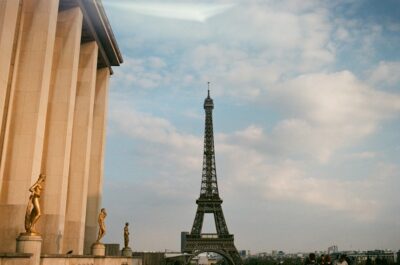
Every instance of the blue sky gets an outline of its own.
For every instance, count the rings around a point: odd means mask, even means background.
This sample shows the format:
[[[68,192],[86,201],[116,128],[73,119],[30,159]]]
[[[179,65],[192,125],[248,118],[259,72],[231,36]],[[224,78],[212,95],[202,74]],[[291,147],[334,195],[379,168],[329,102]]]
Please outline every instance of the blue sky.
[[[234,235],[237,248],[255,251],[301,251],[324,250],[335,243],[341,249],[400,249],[400,202],[398,192],[400,185],[400,93],[400,5],[398,1],[354,1],[350,0],[324,1],[267,0],[263,1],[120,1],[102,0],[125,60],[122,66],[114,69],[110,90],[103,204],[108,210],[106,242],[122,242],[122,231],[125,221],[132,223],[132,241],[134,250],[180,250],[180,231],[190,231],[200,190],[204,120],[203,101],[206,95],[207,81],[211,81],[211,94],[214,100],[214,126],[218,182],[228,227]],[[205,230],[212,231],[211,224],[207,223]]]

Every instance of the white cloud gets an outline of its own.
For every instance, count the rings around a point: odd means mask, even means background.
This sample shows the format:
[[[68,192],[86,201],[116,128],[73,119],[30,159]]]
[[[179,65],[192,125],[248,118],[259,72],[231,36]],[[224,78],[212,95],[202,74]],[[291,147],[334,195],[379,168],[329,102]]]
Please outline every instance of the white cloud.
[[[316,159],[323,163],[327,163],[336,151],[354,146],[378,131],[382,123],[386,120],[396,117],[400,111],[400,96],[374,89],[358,79],[349,70],[335,73],[319,73],[303,75],[270,87],[267,96],[258,98],[260,104],[268,104],[274,107],[281,117],[269,132],[258,125],[251,125],[243,131],[236,132],[229,137],[233,141],[246,144],[260,150],[264,148],[279,156],[286,157],[298,156]]]
[[[166,67],[167,65],[164,60],[158,57],[150,57],[148,58],[149,64],[149,66],[152,68],[158,69]]]
[[[245,139],[245,140],[256,141],[260,141],[263,136],[263,129],[260,127],[253,125],[251,125],[244,130],[242,131],[235,132],[235,136],[236,135]]]
[[[355,159],[371,159],[376,157],[377,155],[377,153],[376,152],[366,151],[365,152],[353,153],[346,156],[346,158]]]
[[[346,28],[340,27],[336,30],[336,36],[339,40],[344,41],[348,39],[349,38],[349,34],[348,30],[344,29]]]
[[[342,181],[335,179],[326,179],[314,177],[309,177],[305,176],[305,172],[300,172],[295,169],[282,167],[278,172],[277,176],[267,178],[265,182],[265,196],[272,199],[279,200],[301,201],[306,204],[315,205],[326,208],[339,213],[343,212],[351,216],[359,221],[371,221],[378,217],[380,205],[375,197],[368,195],[374,190],[370,187],[372,182],[369,179],[360,181],[348,180],[350,181]],[[363,191],[355,193],[352,188],[357,187]]]
[[[131,108],[123,106],[118,109],[113,109],[110,114],[110,119],[117,123],[121,131],[132,137],[144,140],[176,147],[189,146],[194,146],[198,147],[199,142],[197,138],[179,133],[176,129],[168,120],[150,115],[149,114],[137,112]]]
[[[331,21],[332,28],[335,30],[331,37],[332,41],[331,42],[332,46],[334,47],[338,54],[343,53],[342,56],[346,56],[341,60],[346,61],[351,57],[351,61],[357,61],[360,66],[368,66],[374,63],[374,58],[381,52],[379,46],[381,46],[381,40],[384,39],[384,28],[387,28],[388,26],[383,27],[382,24],[373,21],[361,19],[355,16],[349,17],[351,18],[339,17]],[[398,43],[395,40],[394,43]]]
[[[381,84],[395,85],[399,85],[400,83],[400,62],[394,61],[396,62],[381,61],[377,67],[370,73],[370,78],[369,78],[371,82],[379,86]]]
[[[257,151],[252,147],[245,144],[237,145],[237,142],[243,143],[247,141],[247,136],[242,136],[246,139],[242,141],[236,138],[233,142],[227,135],[225,138],[228,142],[218,143],[217,148],[218,154],[221,154],[222,160],[219,167],[224,169],[225,185],[227,175],[231,179],[228,187],[224,187],[225,191],[234,194],[238,193],[238,189],[249,187],[245,190],[252,190],[252,196],[256,196],[257,200],[263,200],[267,203],[296,203],[328,209],[331,213],[344,214],[349,216],[360,222],[369,222],[375,220],[379,215],[382,204],[380,197],[372,196],[374,189],[381,190],[384,185],[384,181],[371,177],[362,178],[361,180],[342,180],[334,178],[327,178],[323,176],[312,176],[306,169],[304,163],[308,164],[310,162],[297,162],[288,160],[284,158],[278,159],[269,153],[267,149]],[[235,199],[235,196],[229,198],[230,200]],[[219,137],[218,140],[224,139],[224,137]],[[357,187],[356,191],[353,187]],[[252,130],[251,128],[245,131]]]
[[[311,1],[304,5],[293,4],[293,0],[278,4],[269,3],[255,2],[239,3],[228,10],[222,15],[209,20],[204,24],[193,24],[184,21],[176,22],[167,21],[162,23],[150,18],[136,18],[130,15],[119,14],[116,19],[123,25],[134,23],[141,32],[132,37],[129,31],[124,41],[127,49],[131,50],[144,49],[145,57],[150,48],[160,57],[165,56],[165,60],[171,59],[168,65],[162,64],[162,72],[157,71],[157,66],[137,72],[133,70],[126,74],[134,85],[152,88],[159,86],[168,86],[172,83],[176,86],[188,86],[210,80],[215,84],[220,84],[216,91],[221,94],[252,99],[259,97],[267,88],[281,79],[299,72],[315,71],[320,68],[333,63],[335,59],[335,52],[330,43],[330,34],[332,30],[328,12],[323,3],[316,1]],[[143,64],[153,64],[148,59],[139,58]],[[124,69],[130,69],[128,56]],[[146,44],[151,42],[153,46],[147,48]]]
[[[152,152],[156,152],[154,158],[166,156],[166,160],[163,158],[166,165],[178,164],[181,169],[186,171],[197,169],[201,163],[201,159],[198,155],[202,145],[202,140],[195,136],[178,132],[176,128],[166,119],[157,117],[144,113],[138,112],[133,109],[123,102],[118,102],[118,107],[113,109],[110,113],[110,120],[115,123],[117,127],[112,130],[118,131],[131,137],[149,143],[153,144],[153,146],[149,146],[148,151]]]
[[[193,3],[171,2],[134,2],[122,1],[114,2],[107,2],[106,1],[107,5],[131,11],[139,14],[163,18],[194,21],[200,22],[204,22],[208,19],[221,13],[225,11],[229,8],[233,6],[232,4],[215,4]]]
[[[119,86],[126,87],[131,87],[137,89],[141,88],[148,89],[153,89],[159,87],[160,85],[168,83],[170,78],[166,74],[160,70],[166,66],[166,64],[162,58],[152,56],[144,59],[140,58],[135,58],[129,57],[125,58],[124,67],[116,69],[115,74],[115,78]]]
[[[271,138],[267,137],[260,127],[252,125],[242,131],[238,131],[231,134],[216,134],[216,148],[219,161],[219,168],[223,168],[224,176],[224,193],[235,194],[237,188],[248,186],[254,189],[254,196],[262,200],[273,200],[283,202],[298,202],[328,208],[332,211],[342,212],[360,221],[370,221],[375,219],[379,213],[380,202],[378,198],[371,196],[372,190],[376,188],[381,189],[383,179],[367,177],[360,180],[350,180],[328,179],[317,176],[308,175],[303,163],[277,157],[266,148],[259,147],[269,141],[278,145],[291,144],[294,135],[280,135],[281,139],[276,135],[272,134]],[[190,134],[180,133],[168,120],[137,112],[131,108],[123,107],[112,112],[110,118],[117,126],[118,131],[140,141],[144,142],[141,153],[146,155],[159,170],[161,176],[174,174],[174,178],[148,180],[153,192],[171,195],[169,191],[177,186],[184,190],[193,185],[186,174],[196,174],[201,170],[201,157],[202,139]],[[294,130],[290,129],[294,134],[302,132],[296,124]],[[303,141],[303,136],[299,134],[299,141]],[[353,190],[356,185],[359,189]],[[364,153],[363,157],[370,154]]]
[[[311,161],[304,158],[293,160],[277,156],[266,147],[260,148],[269,137],[262,133],[260,129],[252,126],[230,135],[224,134],[216,138],[216,148],[221,157],[219,167],[223,169],[225,185],[229,177],[229,186],[223,188],[233,196],[228,198],[234,201],[241,189],[251,190],[253,199],[262,200],[269,204],[299,203],[305,207],[311,206],[323,209],[328,209],[332,215],[338,214],[345,215],[358,222],[375,222],[380,216],[386,207],[386,197],[394,192],[390,191],[390,183],[398,180],[399,168],[390,164],[378,163],[368,174],[354,178],[345,179],[338,177],[343,171],[338,170],[332,177],[327,177],[327,174],[320,174],[313,172],[312,168],[317,166]],[[376,157],[374,152],[363,152],[361,153],[353,154],[351,158],[360,159],[372,159]],[[270,141],[276,141],[273,137]],[[285,139],[290,141],[290,137]]]
[[[271,135],[277,139],[273,141],[293,152],[302,152],[314,154],[322,161],[327,161],[334,151],[343,147],[350,146],[375,132],[383,120],[394,117],[400,110],[400,96],[375,90],[359,80],[351,73],[346,71],[328,74],[313,74],[303,75],[278,85],[273,89],[271,94],[279,108],[286,113],[287,118],[278,123]]]

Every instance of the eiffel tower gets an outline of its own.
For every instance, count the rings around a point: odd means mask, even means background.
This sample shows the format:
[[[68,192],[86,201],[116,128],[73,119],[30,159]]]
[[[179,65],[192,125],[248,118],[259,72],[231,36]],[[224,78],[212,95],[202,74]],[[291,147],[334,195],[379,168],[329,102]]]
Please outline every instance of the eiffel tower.
[[[222,210],[221,204],[223,202],[219,195],[217,181],[214,144],[212,112],[214,104],[210,95],[210,91],[208,86],[208,95],[204,102],[205,116],[205,127],[204,146],[203,165],[200,197],[196,200],[197,210],[191,232],[186,235],[186,241],[183,246],[183,251],[192,254],[191,258],[201,253],[208,252],[214,252],[219,254],[225,258],[231,265],[242,265],[243,263],[234,244],[234,235],[229,233]],[[213,214],[216,228],[216,234],[208,234],[202,233],[204,214]]]

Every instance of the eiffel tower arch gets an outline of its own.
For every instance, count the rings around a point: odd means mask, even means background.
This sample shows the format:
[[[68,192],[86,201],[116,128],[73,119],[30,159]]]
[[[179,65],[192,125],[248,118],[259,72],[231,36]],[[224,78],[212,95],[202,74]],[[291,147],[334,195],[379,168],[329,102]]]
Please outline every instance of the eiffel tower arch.
[[[200,195],[196,201],[197,209],[191,232],[186,235],[185,242],[182,250],[186,253],[192,254],[187,262],[188,264],[191,259],[199,254],[206,252],[214,252],[224,257],[230,265],[242,265],[243,263],[234,244],[234,235],[229,233],[222,209],[222,200],[219,195],[217,180],[214,144],[213,129],[212,112],[214,104],[208,88],[208,95],[204,102],[205,116],[205,124],[204,147],[203,162],[202,177]],[[215,223],[216,233],[202,233],[204,214],[213,214]]]
[[[203,253],[207,253],[212,252],[218,254],[224,258],[227,262],[230,265],[238,264],[239,263],[235,263],[231,256],[231,254],[221,250],[210,250],[206,251],[198,251],[196,252],[192,255],[188,259],[186,264],[190,264],[191,260],[195,257]]]

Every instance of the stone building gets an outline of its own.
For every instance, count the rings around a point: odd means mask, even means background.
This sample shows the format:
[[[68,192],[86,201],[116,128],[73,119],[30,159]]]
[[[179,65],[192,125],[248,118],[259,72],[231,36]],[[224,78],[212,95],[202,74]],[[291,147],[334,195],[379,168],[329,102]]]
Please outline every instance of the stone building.
[[[16,251],[16,238],[24,229],[24,217],[29,195],[29,189],[41,172],[47,176],[43,194],[40,199],[42,212],[37,228],[43,238],[41,250],[43,255],[60,254],[73,250],[74,254],[81,255],[90,251],[90,245],[96,240],[97,220],[102,194],[104,150],[108,88],[113,66],[119,66],[122,62],[121,54],[100,0],[0,0],[0,187],[0,253],[12,253]]]

